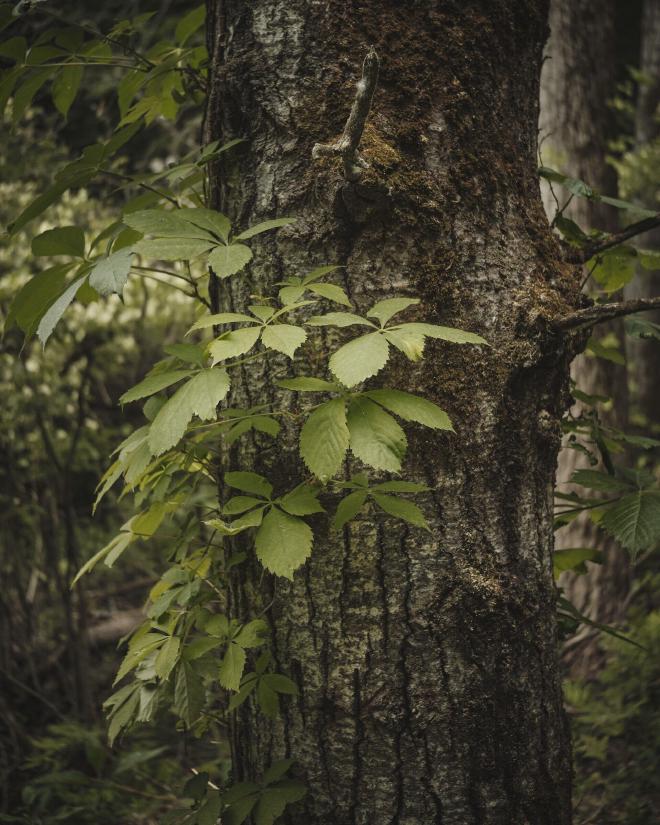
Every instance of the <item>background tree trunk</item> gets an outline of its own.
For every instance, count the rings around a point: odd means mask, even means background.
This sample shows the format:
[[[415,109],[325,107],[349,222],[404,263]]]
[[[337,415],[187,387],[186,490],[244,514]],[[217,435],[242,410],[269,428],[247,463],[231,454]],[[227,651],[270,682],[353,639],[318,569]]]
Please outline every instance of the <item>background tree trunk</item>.
[[[536,166],[539,78],[547,10],[542,0],[420,0],[403,5],[391,0],[309,2],[305,0],[214,1],[209,6],[213,75],[207,122],[207,137],[249,137],[238,164],[225,166],[211,196],[243,226],[265,217],[295,215],[298,223],[260,242],[248,278],[221,285],[217,303],[233,307],[248,294],[269,294],[274,281],[325,263],[343,264],[344,284],[360,311],[378,299],[410,290],[422,298],[420,318],[479,331],[493,344],[486,350],[432,344],[419,370],[395,357],[385,379],[390,385],[425,394],[451,413],[457,435],[412,432],[406,474],[432,486],[425,508],[432,532],[427,534],[370,512],[335,536],[321,518],[313,556],[292,583],[265,577],[256,562],[236,567],[228,596],[234,614],[244,616],[248,605],[268,607],[276,666],[299,682],[300,696],[286,705],[283,718],[271,723],[248,704],[238,712],[232,734],[235,779],[252,777],[276,758],[291,754],[311,793],[286,816],[295,825],[398,823],[402,825],[562,825],[571,821],[569,750],[556,653],[555,592],[551,570],[553,481],[570,358],[577,344],[548,335],[546,321],[579,303],[576,269],[561,263],[540,200]],[[361,150],[371,166],[359,183],[344,183],[338,159],[311,160],[312,145],[336,138],[348,116],[361,63],[370,43],[382,57],[381,76]],[[242,455],[286,490],[305,473],[295,450],[255,442]],[[239,399],[260,403],[279,398],[274,371],[246,375]],[[326,360],[320,348],[310,343],[295,368],[320,375]]]
[[[549,20],[551,33],[546,47],[541,82],[541,108],[539,125],[543,163],[587,182],[602,194],[617,195],[616,176],[613,167],[607,163],[608,142],[613,136],[612,112],[609,103],[615,91],[617,75],[616,1],[610,0],[551,0]],[[563,573],[560,582],[567,597],[582,612],[601,623],[615,623],[621,618],[630,584],[630,568],[627,554],[585,514],[559,530],[556,539],[557,548],[594,547],[602,552],[603,564],[588,564],[588,574]],[[583,392],[615,398],[612,410],[605,414],[606,424],[623,427],[627,416],[627,386],[626,367],[585,354],[576,356],[571,368],[572,379]],[[602,664],[598,632],[585,625],[564,647],[564,660],[571,675],[587,677]],[[615,232],[618,228],[616,210],[601,203],[575,197],[565,212],[585,230],[594,228]],[[575,470],[591,466],[583,453],[565,447],[560,453],[557,477],[562,493],[571,490],[566,485]],[[616,321],[599,327],[599,338],[611,331],[623,342],[623,323]],[[544,202],[549,219],[554,217],[557,207],[549,187],[544,186]],[[569,193],[557,186],[555,192],[562,206]],[[573,412],[578,416],[585,406],[576,401]]]
[[[642,152],[658,139],[660,132],[660,123],[658,119],[658,107],[660,103],[660,0],[645,0],[643,7],[640,44],[640,70],[643,78],[638,91],[635,125],[635,138],[637,150]],[[628,337],[626,343],[631,383],[631,398],[635,411],[641,415],[647,425],[657,426],[660,422],[660,392],[657,379],[660,368],[660,348],[657,341],[640,340]],[[657,272],[640,271],[638,275],[625,289],[626,298],[648,298],[660,295],[660,277]],[[656,181],[650,181],[647,190],[633,193],[646,208],[660,208]],[[642,248],[660,249],[660,231],[656,229],[644,235],[639,244]],[[660,324],[660,312],[653,312],[643,317]]]

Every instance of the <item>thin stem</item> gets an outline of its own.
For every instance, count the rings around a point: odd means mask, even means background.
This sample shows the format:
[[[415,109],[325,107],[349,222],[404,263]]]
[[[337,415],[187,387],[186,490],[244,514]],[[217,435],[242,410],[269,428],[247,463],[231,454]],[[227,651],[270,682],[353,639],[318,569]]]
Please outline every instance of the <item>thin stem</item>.
[[[155,267],[150,267],[134,265],[133,264],[132,268],[142,271],[149,271],[159,273],[183,280],[187,283],[192,286],[195,282],[190,280],[185,276],[180,273]]]
[[[105,169],[101,169],[100,172],[126,181],[138,186],[159,196],[166,199],[178,208],[180,208],[178,200],[159,189],[143,182],[135,180],[132,176],[112,170]]]
[[[660,226],[660,212],[658,214],[635,223],[620,232],[612,234],[602,240],[593,242],[578,250],[567,250],[565,257],[568,261],[576,263],[584,263],[592,258],[593,256],[619,245],[623,242]]]
[[[195,295],[176,285],[157,277],[154,275],[150,275],[146,273],[142,273],[141,277],[155,281],[155,282],[163,284],[171,288],[181,292],[190,298],[195,298]]]
[[[660,297],[646,299],[639,299],[623,302],[595,305],[575,312],[553,323],[556,329],[566,331],[594,325],[619,317],[660,308]]]

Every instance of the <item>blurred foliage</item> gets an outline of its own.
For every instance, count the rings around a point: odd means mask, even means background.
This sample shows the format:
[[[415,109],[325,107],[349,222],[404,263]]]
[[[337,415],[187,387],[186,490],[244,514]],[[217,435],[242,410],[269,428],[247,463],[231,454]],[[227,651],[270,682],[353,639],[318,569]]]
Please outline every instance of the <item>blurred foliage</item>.
[[[658,746],[660,739],[660,610],[648,608],[657,603],[657,594],[660,590],[660,574],[647,574],[640,582],[628,619],[629,631],[642,648],[608,637],[602,638],[602,644],[607,652],[607,665],[594,681],[587,683],[569,683],[566,687],[566,698],[571,718],[574,743],[576,825],[595,823],[602,825],[650,825],[660,819],[660,774],[657,770]]]

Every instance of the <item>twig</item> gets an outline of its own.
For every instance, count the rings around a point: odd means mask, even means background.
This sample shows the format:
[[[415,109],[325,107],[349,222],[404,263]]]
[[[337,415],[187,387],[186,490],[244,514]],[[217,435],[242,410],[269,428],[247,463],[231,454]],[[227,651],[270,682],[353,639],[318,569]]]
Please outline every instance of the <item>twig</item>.
[[[565,255],[566,260],[573,263],[585,263],[594,256],[620,244],[636,236],[660,226],[660,212],[654,216],[645,219],[636,223],[632,224],[620,232],[609,235],[605,238],[587,245],[579,249],[572,249],[566,250]]]
[[[560,330],[572,330],[580,327],[593,325],[638,312],[651,310],[660,308],[660,297],[646,299],[639,299],[628,301],[597,305],[579,310],[555,322],[555,327]]]
[[[336,143],[330,144],[315,144],[312,150],[312,158],[317,158],[337,154],[341,155],[344,165],[344,175],[347,181],[357,181],[361,175],[361,170],[368,167],[367,162],[358,154],[358,148],[370,109],[378,78],[379,66],[379,58],[372,45],[364,59],[361,78],[357,85],[356,96],[342,135]]]

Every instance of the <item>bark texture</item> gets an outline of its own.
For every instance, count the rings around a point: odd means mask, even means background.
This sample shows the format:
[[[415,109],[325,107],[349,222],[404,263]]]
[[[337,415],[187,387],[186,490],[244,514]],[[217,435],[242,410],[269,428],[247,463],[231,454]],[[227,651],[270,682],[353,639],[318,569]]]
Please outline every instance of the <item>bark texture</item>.
[[[251,778],[276,758],[291,756],[310,793],[284,817],[290,825],[563,825],[571,821],[569,749],[557,663],[552,550],[552,491],[569,363],[578,342],[549,336],[546,321],[579,305],[579,273],[561,262],[542,208],[536,171],[539,72],[548,10],[541,0],[417,0],[405,4],[392,1],[226,0],[208,7],[214,76],[206,129],[208,137],[249,137],[239,159],[225,163],[211,195],[242,226],[271,216],[296,215],[298,223],[260,242],[248,278],[222,285],[217,304],[234,308],[250,294],[272,293],[272,283],[324,263],[343,264],[344,284],[360,311],[377,299],[410,291],[423,299],[419,318],[478,331],[493,344],[486,350],[432,343],[419,370],[395,356],[386,376],[374,382],[424,394],[451,413],[456,435],[411,431],[405,477],[427,482],[432,489],[425,506],[429,535],[368,511],[337,536],[320,517],[313,556],[292,582],[264,578],[256,562],[236,567],[228,596],[236,616],[266,605],[277,667],[298,682],[301,695],[285,705],[282,718],[272,723],[247,704],[238,714],[231,732],[235,779]],[[345,182],[339,158],[310,158],[314,143],[333,143],[343,130],[365,53],[373,43],[381,58],[381,74],[359,153],[371,165],[358,183]],[[258,441],[243,449],[242,458],[288,490],[305,472],[294,448]],[[258,403],[277,398],[274,370],[246,374],[238,400]],[[321,375],[326,359],[322,345],[309,343],[294,371]]]
[[[567,174],[584,180],[602,194],[616,195],[616,178],[613,168],[607,163],[608,141],[612,136],[612,113],[608,104],[616,86],[616,0],[551,0],[549,20],[551,33],[546,47],[541,82],[540,126],[542,162]],[[558,531],[556,542],[558,549],[573,547],[595,547],[603,553],[603,564],[589,564],[587,575],[563,574],[560,583],[571,602],[582,612],[601,623],[615,623],[621,618],[630,584],[630,572],[627,553],[593,523],[585,514]],[[578,355],[571,367],[571,374],[577,386],[586,393],[614,397],[614,408],[606,415],[606,423],[620,427],[625,425],[627,405],[627,379],[625,367],[585,354]],[[600,666],[599,633],[586,625],[564,647],[564,660],[572,676],[587,676]],[[565,214],[586,230],[594,228],[615,232],[618,228],[616,210],[604,204],[577,198],[572,201]],[[560,453],[557,479],[562,493],[571,490],[567,483],[575,470],[591,466],[582,453],[565,447]],[[596,333],[600,338],[611,331],[623,342],[623,323],[617,320],[599,327]],[[548,187],[544,191],[544,202],[549,218],[553,219],[557,206]],[[561,206],[569,193],[556,186],[556,194]],[[585,408],[577,401],[572,412],[578,416]]]

